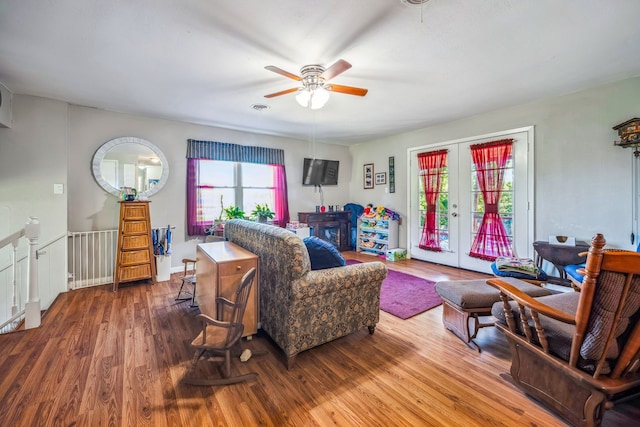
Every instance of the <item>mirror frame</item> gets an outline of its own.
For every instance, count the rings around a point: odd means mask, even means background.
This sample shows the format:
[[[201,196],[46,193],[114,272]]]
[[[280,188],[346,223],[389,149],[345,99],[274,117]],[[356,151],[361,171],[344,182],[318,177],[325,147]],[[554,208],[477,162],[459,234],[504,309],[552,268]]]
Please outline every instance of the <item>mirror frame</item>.
[[[121,193],[120,189],[114,187],[103,178],[100,169],[101,163],[110,149],[116,146],[130,143],[143,145],[151,149],[160,160],[163,168],[161,177],[158,183],[151,189],[138,193],[138,198],[145,199],[155,194],[162,189],[168,180],[169,172],[169,168],[168,161],[163,152],[156,146],[149,141],[141,138],[133,137],[119,137],[106,142],[96,151],[92,159],[92,172],[95,180],[105,191],[119,198]]]

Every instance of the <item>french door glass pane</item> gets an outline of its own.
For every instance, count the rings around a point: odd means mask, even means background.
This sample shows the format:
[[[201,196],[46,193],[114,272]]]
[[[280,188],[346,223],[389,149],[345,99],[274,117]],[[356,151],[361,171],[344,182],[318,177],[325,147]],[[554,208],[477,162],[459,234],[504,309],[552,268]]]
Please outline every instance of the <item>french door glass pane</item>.
[[[503,174],[503,179],[500,198],[498,205],[498,211],[500,215],[509,240],[513,241],[513,208],[514,194],[513,190],[514,182],[513,155],[507,161]],[[472,233],[474,238],[478,230],[485,210],[484,198],[478,183],[475,165],[472,165],[471,183],[472,211]]]
[[[440,185],[438,197],[436,204],[436,223],[439,231],[440,241],[440,248],[443,250],[449,250],[449,213],[448,202],[449,198],[448,187],[448,167],[444,166],[440,172]],[[420,171],[420,176],[418,180],[418,189],[419,193],[418,197],[419,205],[419,222],[421,229],[424,225],[427,211],[427,206],[424,186],[422,180],[422,176],[425,171]]]

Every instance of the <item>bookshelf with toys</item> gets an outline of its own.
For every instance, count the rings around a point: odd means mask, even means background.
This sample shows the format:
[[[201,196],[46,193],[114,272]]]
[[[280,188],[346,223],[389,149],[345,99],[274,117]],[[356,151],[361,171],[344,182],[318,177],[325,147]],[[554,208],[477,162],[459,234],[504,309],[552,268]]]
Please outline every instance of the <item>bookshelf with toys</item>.
[[[362,215],[358,218],[357,233],[357,251],[372,255],[385,255],[387,251],[398,247],[398,233],[399,215],[389,209],[382,206],[374,207],[370,204],[365,209]]]

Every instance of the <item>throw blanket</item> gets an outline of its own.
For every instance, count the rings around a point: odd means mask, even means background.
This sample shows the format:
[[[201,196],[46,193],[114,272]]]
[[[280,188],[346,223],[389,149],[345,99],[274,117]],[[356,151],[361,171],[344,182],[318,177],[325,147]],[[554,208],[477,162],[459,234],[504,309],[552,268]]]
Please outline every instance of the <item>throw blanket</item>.
[[[533,277],[537,277],[539,273],[539,270],[532,259],[528,258],[499,257],[498,257],[495,262],[496,263],[496,267],[499,271],[520,273],[532,276]]]

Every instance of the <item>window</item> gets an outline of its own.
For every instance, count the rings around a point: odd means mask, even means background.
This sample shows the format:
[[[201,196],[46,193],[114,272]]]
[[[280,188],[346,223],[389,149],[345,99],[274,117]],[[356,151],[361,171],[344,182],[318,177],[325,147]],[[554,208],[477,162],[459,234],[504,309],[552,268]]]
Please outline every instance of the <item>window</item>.
[[[262,147],[188,139],[187,147],[187,234],[193,236],[206,234],[206,230],[212,226],[214,220],[222,217],[222,209],[231,206],[238,207],[248,215],[253,211],[257,204],[267,204],[274,213],[278,226],[284,227],[289,220],[289,216],[286,173],[284,163],[284,150]]]
[[[275,200],[276,188],[275,183],[276,167],[272,165],[198,159],[197,164],[197,222],[212,224],[214,219],[224,219],[223,207],[238,206],[248,217],[255,208],[256,204],[267,204],[273,211],[275,207]]]

